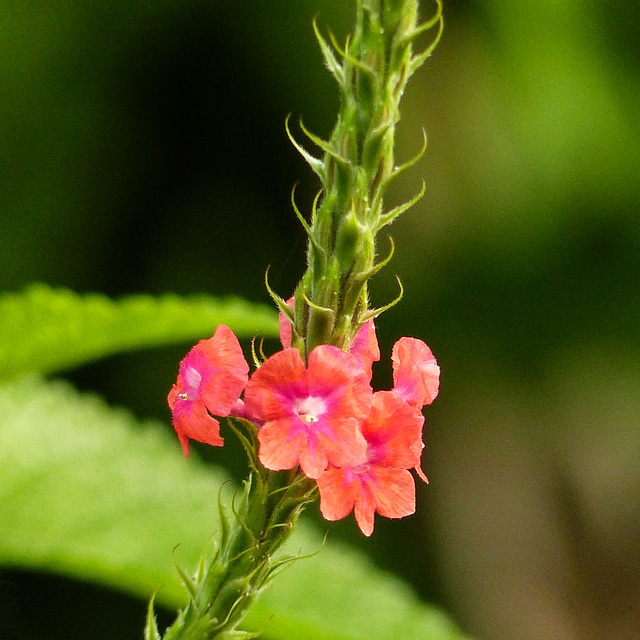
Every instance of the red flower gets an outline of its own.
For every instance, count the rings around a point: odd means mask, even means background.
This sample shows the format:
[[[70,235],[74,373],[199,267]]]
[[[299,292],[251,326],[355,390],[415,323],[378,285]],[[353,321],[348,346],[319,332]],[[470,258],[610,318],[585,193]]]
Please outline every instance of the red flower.
[[[223,417],[229,415],[236,404],[247,381],[249,368],[244,358],[240,344],[230,328],[219,324],[212,338],[201,341],[192,348],[180,364],[179,375],[168,396],[168,402],[173,414],[173,423],[186,458],[189,451],[189,438],[215,446],[223,446],[223,440],[219,433],[219,423],[211,414]]]
[[[415,487],[413,478],[408,469],[419,467],[422,447],[422,429],[424,418],[415,408],[409,405],[392,392],[380,391],[373,395],[372,409],[368,417],[361,425],[361,432],[367,443],[367,449],[356,465],[344,466],[332,465],[317,478],[320,495],[320,509],[326,520],[337,520],[343,518],[353,510],[359,527],[366,536],[370,536],[374,527],[374,515],[376,511],[384,517],[401,518],[415,512]]]
[[[367,445],[357,426],[369,413],[372,392],[367,377],[357,360],[351,355],[331,345],[319,345],[310,352],[306,368],[297,348],[287,348],[273,355],[253,374],[246,387],[244,398],[247,411],[258,420],[264,422],[258,433],[260,446],[259,457],[265,467],[272,470],[291,469],[299,465],[308,477],[317,478],[327,467],[329,463],[339,466],[349,464],[363,455]]]
[[[440,369],[432,352],[424,342],[414,338],[404,337],[395,342],[392,352],[394,387],[393,392],[409,404],[420,409],[425,405],[431,404],[438,394]]]

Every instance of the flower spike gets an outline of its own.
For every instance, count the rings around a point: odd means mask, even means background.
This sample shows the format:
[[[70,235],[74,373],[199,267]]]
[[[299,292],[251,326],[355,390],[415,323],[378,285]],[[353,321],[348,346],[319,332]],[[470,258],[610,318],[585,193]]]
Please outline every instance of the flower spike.
[[[394,148],[400,101],[409,77],[431,53],[442,32],[442,2],[438,0],[435,16],[418,25],[418,0],[356,0],[356,27],[342,48],[331,31],[325,40],[314,20],[313,29],[326,66],[339,85],[340,109],[332,134],[324,139],[309,131],[301,119],[298,127],[317,149],[318,158],[292,136],[289,115],[285,120],[286,135],[321,181],[309,215],[303,215],[296,202],[296,186],[291,191],[291,205],[307,237],[307,269],[287,301],[272,290],[267,269],[264,283],[278,310],[282,349],[267,358],[261,342],[251,341],[255,369],[250,377],[240,346],[230,329],[220,325],[211,339],[200,341],[181,362],[179,376],[168,397],[176,430],[186,456],[191,438],[219,447],[223,442],[217,417],[226,417],[248,455],[250,475],[226,511],[219,494],[220,527],[213,557],[203,557],[192,579],[182,572],[190,600],[164,638],[248,640],[259,633],[239,630],[239,626],[258,594],[294,558],[277,556],[305,505],[319,496],[321,514],[328,520],[338,520],[353,512],[358,526],[366,537],[373,534],[375,514],[393,519],[408,516],[416,510],[415,474],[428,481],[421,468],[423,409],[438,394],[440,369],[427,344],[413,338],[400,338],[392,348],[393,390],[373,392],[371,385],[373,364],[381,358],[373,319],[403,298],[402,282],[398,298],[380,308],[369,308],[368,281],[394,256],[393,238],[387,255],[379,259],[378,233],[423,197],[425,186],[410,201],[385,211],[383,202],[388,184],[422,157],[428,141],[424,131],[422,149],[406,163],[395,166]],[[437,27],[434,41],[416,55],[413,50],[419,36]],[[160,640],[151,606],[147,622],[146,640]]]

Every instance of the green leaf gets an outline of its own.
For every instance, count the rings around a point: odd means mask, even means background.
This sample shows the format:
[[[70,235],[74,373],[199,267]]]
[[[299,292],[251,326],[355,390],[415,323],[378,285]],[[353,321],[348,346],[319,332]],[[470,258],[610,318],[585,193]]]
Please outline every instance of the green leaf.
[[[178,443],[161,424],[139,423],[126,411],[112,409],[96,396],[79,394],[66,381],[45,382],[34,376],[0,384],[0,563],[59,572],[111,585],[128,592],[150,596],[158,589],[157,602],[187,602],[173,561],[191,568],[217,526],[217,497],[220,486],[229,479],[221,472],[206,468],[195,459],[185,460]]]
[[[240,338],[257,335],[278,336],[278,323],[276,311],[263,305],[253,304],[238,298],[219,300],[205,295],[186,298],[170,295],[155,298],[147,295],[136,295],[114,301],[101,294],[79,295],[68,290],[51,288],[37,283],[21,293],[11,293],[0,296],[0,380],[7,379],[29,372],[50,373],[72,367],[109,355],[139,348],[157,346],[210,337],[219,323],[227,324]]]
[[[289,551],[320,552],[310,557],[298,560],[278,576],[253,606],[246,623],[256,629],[264,628],[266,636],[279,640],[396,640],[403,638],[426,640],[463,640],[467,638],[442,611],[421,601],[406,583],[389,573],[376,569],[366,555],[356,549],[328,541],[322,549],[322,536],[301,524],[287,546]]]
[[[156,591],[156,601],[177,608],[187,601],[173,561],[192,571],[218,524],[217,498],[226,476],[194,459],[184,460],[177,439],[171,438],[162,424],[137,422],[129,413],[112,409],[97,397],[78,393],[68,383],[27,377],[0,386],[0,565],[52,571],[104,584],[148,599]],[[426,640],[458,640],[463,637],[442,613],[421,603],[404,583],[374,568],[362,553],[329,542],[315,557],[298,560],[276,578],[251,611],[247,626],[274,640],[395,640],[401,636]],[[322,537],[301,523],[288,546],[289,553],[317,551],[322,545]],[[223,496],[228,500],[235,490],[229,485],[223,488]],[[149,613],[147,637],[155,637]]]

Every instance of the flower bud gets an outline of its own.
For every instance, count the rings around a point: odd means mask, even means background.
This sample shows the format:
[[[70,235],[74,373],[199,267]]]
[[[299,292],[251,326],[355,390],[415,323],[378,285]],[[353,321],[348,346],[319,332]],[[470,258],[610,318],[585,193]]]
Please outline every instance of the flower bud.
[[[308,351],[320,344],[329,343],[335,324],[335,312],[330,309],[315,307],[309,307],[309,318],[307,328],[307,337]]]
[[[344,216],[340,222],[337,233],[335,253],[339,264],[340,274],[351,274],[357,271],[367,271],[372,266],[375,252],[375,238],[368,226],[360,222],[357,217],[353,206],[348,214]]]

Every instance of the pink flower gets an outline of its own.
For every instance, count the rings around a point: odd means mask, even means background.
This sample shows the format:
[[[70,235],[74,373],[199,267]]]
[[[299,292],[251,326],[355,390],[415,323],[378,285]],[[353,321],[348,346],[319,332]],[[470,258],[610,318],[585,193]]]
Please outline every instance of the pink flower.
[[[393,347],[392,354],[394,387],[393,392],[409,404],[420,409],[425,405],[431,404],[438,394],[440,370],[436,360],[428,346],[420,340],[414,338],[404,337],[398,340]]]
[[[319,345],[310,352],[306,368],[298,349],[287,348],[273,355],[254,373],[246,386],[244,400],[247,411],[263,424],[258,433],[260,447],[259,458],[265,467],[272,470],[290,469],[299,465],[308,477],[317,478],[330,463],[341,467],[363,456],[367,445],[358,428],[359,423],[369,414],[372,393],[367,377],[355,357],[331,345]]]
[[[384,517],[399,518],[415,513],[415,487],[413,478],[408,469],[419,467],[422,444],[421,438],[424,418],[417,410],[389,391],[380,391],[373,395],[372,409],[368,417],[361,425],[361,432],[367,443],[367,448],[357,464],[340,467],[336,465],[329,466],[317,479],[320,495],[320,509],[326,520],[336,520],[346,517],[353,509],[359,527],[366,536],[370,536],[374,527],[374,515],[376,511]]]
[[[173,423],[186,458],[189,451],[189,438],[215,446],[223,446],[223,440],[219,433],[219,422],[211,414],[222,417],[229,415],[236,404],[247,381],[249,368],[244,358],[240,344],[230,328],[219,324],[212,338],[201,341],[192,348],[180,364],[179,375],[168,396],[168,402],[173,414]]]
[[[371,381],[372,373],[372,363],[380,360],[380,353],[373,318],[362,325],[354,339],[349,350],[361,364]]]

